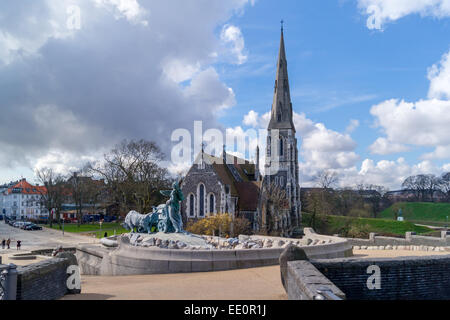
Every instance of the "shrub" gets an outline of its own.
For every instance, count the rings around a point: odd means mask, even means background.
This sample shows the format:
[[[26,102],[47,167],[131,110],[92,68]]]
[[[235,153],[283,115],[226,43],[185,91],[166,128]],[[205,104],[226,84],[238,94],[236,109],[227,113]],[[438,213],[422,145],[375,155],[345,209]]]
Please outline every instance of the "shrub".
[[[226,213],[224,214],[219,214],[202,219],[195,222],[189,222],[185,230],[193,234],[208,235],[219,235],[224,236],[229,237],[241,234],[249,234],[251,231],[250,227],[250,223],[247,219],[243,218],[235,218],[233,226],[234,228],[234,235],[231,235],[231,225],[233,222],[231,215]]]

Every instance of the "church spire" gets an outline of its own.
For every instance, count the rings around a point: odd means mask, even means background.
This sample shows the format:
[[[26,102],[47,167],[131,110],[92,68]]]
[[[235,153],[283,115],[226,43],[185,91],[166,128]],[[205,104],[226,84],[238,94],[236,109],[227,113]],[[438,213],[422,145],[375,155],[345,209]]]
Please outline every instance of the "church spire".
[[[273,100],[271,118],[268,129],[291,129],[295,131],[295,128],[293,122],[292,105],[290,96],[289,79],[288,80],[287,62],[285,50],[283,19],[281,22],[281,36],[279,53],[278,58],[274,97]]]

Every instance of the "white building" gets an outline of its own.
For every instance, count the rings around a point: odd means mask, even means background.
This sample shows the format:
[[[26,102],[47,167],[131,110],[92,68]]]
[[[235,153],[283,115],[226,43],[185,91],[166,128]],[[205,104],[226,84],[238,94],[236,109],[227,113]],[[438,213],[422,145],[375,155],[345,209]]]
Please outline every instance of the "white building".
[[[2,207],[1,211],[6,217],[18,220],[25,219],[31,219],[48,218],[48,210],[41,204],[41,195],[46,193],[45,187],[32,185],[25,180],[27,179],[23,179],[15,184],[1,189],[0,204]]]

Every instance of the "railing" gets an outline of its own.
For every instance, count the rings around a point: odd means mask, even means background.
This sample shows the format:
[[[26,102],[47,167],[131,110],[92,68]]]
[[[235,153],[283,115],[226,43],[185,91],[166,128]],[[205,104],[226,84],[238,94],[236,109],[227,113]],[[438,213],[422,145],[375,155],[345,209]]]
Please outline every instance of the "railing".
[[[0,276],[0,300],[16,300],[17,288],[17,265],[11,264],[3,268],[3,271],[1,271]]]
[[[317,295],[314,296],[314,300],[343,300],[342,298],[333,293],[330,289],[326,288],[322,288],[316,291]]]

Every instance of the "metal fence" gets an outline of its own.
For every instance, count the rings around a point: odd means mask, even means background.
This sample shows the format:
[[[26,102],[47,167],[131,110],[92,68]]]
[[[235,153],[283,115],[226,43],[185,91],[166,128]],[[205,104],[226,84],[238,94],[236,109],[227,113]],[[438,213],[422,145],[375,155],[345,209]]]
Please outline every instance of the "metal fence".
[[[17,290],[17,266],[13,264],[8,265],[0,265],[0,300],[16,300]]]

